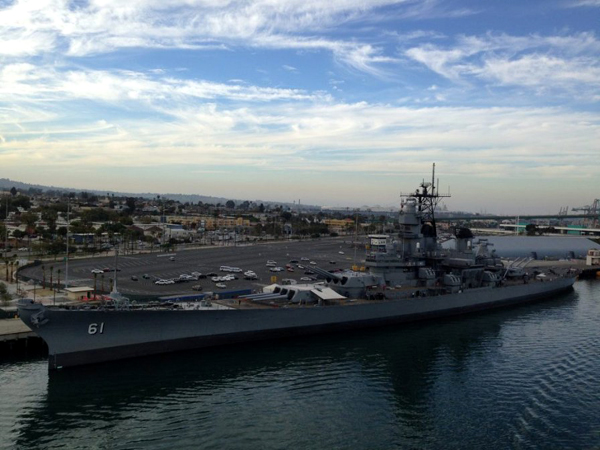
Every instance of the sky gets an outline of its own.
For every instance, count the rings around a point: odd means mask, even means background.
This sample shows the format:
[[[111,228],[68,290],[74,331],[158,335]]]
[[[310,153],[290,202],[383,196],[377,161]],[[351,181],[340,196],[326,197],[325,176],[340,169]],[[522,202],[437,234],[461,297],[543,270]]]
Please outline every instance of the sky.
[[[113,191],[200,194],[244,200],[258,199],[335,206],[399,206],[401,193],[411,192],[424,179],[430,179],[433,162],[441,191],[453,195],[445,202],[449,209],[500,214],[557,213],[560,208],[587,205],[600,195],[600,0],[326,0],[75,0],[0,0],[0,177],[37,184]]]

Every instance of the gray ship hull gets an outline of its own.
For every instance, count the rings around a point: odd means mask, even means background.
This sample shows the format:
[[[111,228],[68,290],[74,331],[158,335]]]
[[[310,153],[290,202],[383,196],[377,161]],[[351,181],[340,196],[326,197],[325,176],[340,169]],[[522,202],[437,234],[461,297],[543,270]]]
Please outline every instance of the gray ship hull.
[[[24,323],[45,340],[49,348],[49,368],[54,369],[189,349],[251,341],[304,335],[436,318],[524,303],[548,298],[554,294],[571,289],[576,278],[560,278],[550,281],[495,288],[481,288],[468,290],[461,293],[437,296],[350,304],[342,306],[311,306],[288,308],[212,310],[72,310],[45,307],[38,304],[20,302],[19,312]]]

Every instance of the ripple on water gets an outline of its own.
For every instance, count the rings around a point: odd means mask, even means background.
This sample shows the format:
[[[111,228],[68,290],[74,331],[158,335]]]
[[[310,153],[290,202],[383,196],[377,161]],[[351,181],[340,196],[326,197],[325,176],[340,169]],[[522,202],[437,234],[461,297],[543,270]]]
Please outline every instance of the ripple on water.
[[[575,292],[547,302],[492,313],[381,330],[318,337],[155,357],[61,373],[48,377],[45,360],[0,365],[0,429],[0,448],[55,448],[166,449],[179,448],[228,449],[397,448],[487,448],[587,448],[600,444],[600,361],[597,354],[600,342],[600,283],[577,284]]]

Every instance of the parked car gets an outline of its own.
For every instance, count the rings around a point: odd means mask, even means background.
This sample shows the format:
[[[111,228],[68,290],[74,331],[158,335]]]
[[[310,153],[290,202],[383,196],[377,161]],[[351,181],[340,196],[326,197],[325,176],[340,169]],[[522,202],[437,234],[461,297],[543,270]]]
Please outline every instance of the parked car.
[[[98,269],[92,269],[91,272],[93,274],[103,274],[104,272],[104,270]]]
[[[148,274],[144,274],[143,273],[142,278],[146,279],[150,279],[150,276]]]
[[[194,285],[193,287],[192,285],[192,290],[198,291],[202,291],[203,289],[204,288],[200,285]]]
[[[132,277],[131,275],[131,280],[134,281],[138,281],[138,277],[134,275]]]

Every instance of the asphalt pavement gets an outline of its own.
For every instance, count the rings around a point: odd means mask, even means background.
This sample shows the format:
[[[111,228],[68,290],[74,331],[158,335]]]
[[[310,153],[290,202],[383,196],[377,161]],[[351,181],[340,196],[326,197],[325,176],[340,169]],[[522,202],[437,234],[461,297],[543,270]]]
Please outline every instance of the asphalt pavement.
[[[120,269],[117,273],[117,289],[124,294],[144,296],[161,296],[193,294],[192,286],[201,285],[204,291],[214,292],[247,288],[258,289],[273,282],[273,280],[292,279],[299,281],[301,277],[307,277],[305,270],[297,267],[297,263],[309,269],[312,260],[316,265],[327,270],[334,268],[350,268],[353,264],[364,265],[364,248],[355,252],[351,244],[352,237],[325,238],[303,241],[283,241],[241,246],[208,247],[163,253],[150,253],[119,255],[118,264],[113,256],[69,260],[69,286],[88,286],[104,292],[110,291],[115,265]],[[243,279],[243,273],[235,273],[240,279],[224,282],[226,288],[218,289],[210,278],[166,285],[157,285],[153,282],[158,279],[176,279],[182,274],[188,274],[192,272],[226,274],[219,271],[220,266],[240,267],[243,271],[253,270],[257,275],[259,280],[251,281]],[[57,282],[57,269],[61,270],[61,283],[64,283],[66,269],[64,261],[45,261],[43,265],[46,272],[46,282],[50,281],[50,267],[53,271],[53,281]],[[20,274],[41,282],[43,278],[42,265],[21,269]],[[270,272],[266,264],[268,260],[272,260],[285,269],[287,263],[293,265],[293,272],[285,270],[277,273]],[[106,270],[94,278],[93,269]],[[150,279],[143,279],[144,274],[148,275]],[[134,275],[139,281],[131,280]],[[306,257],[310,261],[301,261]]]

